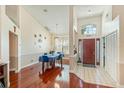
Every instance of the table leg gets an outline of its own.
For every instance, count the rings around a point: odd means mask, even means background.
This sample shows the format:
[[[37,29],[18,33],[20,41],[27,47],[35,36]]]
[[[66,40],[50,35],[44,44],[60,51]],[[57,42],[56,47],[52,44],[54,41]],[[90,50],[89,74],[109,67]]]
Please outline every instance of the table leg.
[[[42,73],[44,73],[44,62],[42,62]]]
[[[55,67],[55,63],[53,59],[51,62],[52,66],[53,69]]]
[[[61,57],[61,70],[63,68],[62,59]]]
[[[55,66],[55,58],[53,61],[53,69]]]

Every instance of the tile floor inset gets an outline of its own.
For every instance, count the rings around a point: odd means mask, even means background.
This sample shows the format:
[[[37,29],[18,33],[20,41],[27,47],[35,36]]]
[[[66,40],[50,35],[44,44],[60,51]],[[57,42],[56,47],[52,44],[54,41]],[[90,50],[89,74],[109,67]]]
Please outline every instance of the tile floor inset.
[[[77,65],[77,67],[73,70],[71,70],[69,71],[75,74],[80,78],[86,82],[97,84],[108,86],[113,87],[117,87],[116,83],[107,72],[103,69],[99,67],[93,68],[95,67],[84,67],[81,65]]]

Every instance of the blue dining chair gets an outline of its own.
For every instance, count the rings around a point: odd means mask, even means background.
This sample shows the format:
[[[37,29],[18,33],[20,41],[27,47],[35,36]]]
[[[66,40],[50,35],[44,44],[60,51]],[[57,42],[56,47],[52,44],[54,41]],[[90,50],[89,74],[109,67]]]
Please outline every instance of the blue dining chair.
[[[61,54],[61,57],[64,57],[64,53],[62,52],[57,52],[57,54]]]
[[[56,52],[59,54],[61,54],[61,52]]]
[[[42,58],[42,62],[49,62],[49,59],[47,55],[43,55]]]
[[[61,54],[59,54],[59,57],[58,55],[57,60],[60,60],[61,58]]]
[[[61,53],[62,52],[58,52],[56,53],[60,55],[56,58],[58,64],[60,64],[62,58]]]
[[[44,73],[44,67],[45,63],[47,63],[47,67],[48,67],[49,59],[47,55],[43,55],[42,57],[39,57],[39,61],[42,62],[42,70]]]
[[[62,58],[64,57],[64,53],[62,52],[58,52],[56,53],[60,55],[57,57],[58,64],[59,63],[61,63],[61,69],[62,67]]]

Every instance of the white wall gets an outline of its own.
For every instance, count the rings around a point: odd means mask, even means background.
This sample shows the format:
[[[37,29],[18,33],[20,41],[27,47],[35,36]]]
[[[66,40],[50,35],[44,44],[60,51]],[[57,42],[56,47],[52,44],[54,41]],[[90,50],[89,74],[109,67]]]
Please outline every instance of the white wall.
[[[112,14],[113,16],[112,17],[113,19],[118,16],[119,16],[119,64],[118,62],[119,68],[119,81],[120,85],[124,86],[124,14],[123,9],[124,11],[124,5],[113,5],[112,8]]]
[[[112,20],[112,6],[108,6],[104,11],[102,17],[102,35],[100,36],[105,37],[106,42],[105,49],[105,69],[115,81],[118,81],[118,73],[119,75],[118,68],[118,58],[119,54],[118,52],[119,50],[118,45],[119,47],[118,41],[119,43],[119,17],[116,18]],[[103,40],[101,37],[100,44],[101,44],[100,47],[101,45],[100,62],[102,68],[103,66]],[[110,34],[114,33],[112,32],[116,32],[116,35],[115,36]],[[115,37],[117,38],[114,38]]]
[[[51,33],[49,32],[34,19],[21,5],[20,18],[20,29],[22,33],[22,35],[21,44],[22,48],[21,55],[22,53],[21,60],[22,58],[21,65],[23,67],[30,64],[37,62],[38,62],[38,55],[40,55],[45,52],[49,52],[51,50],[52,46],[51,41],[52,43],[52,40]],[[42,41],[40,44],[38,41],[40,38]],[[37,37],[35,38],[34,36],[36,33]],[[39,34],[43,35],[41,36],[43,37],[39,37]],[[46,36],[46,40],[45,38]]]
[[[16,5],[6,5],[6,14],[18,27],[19,25],[19,7]]]
[[[110,27],[112,20],[112,6],[106,6],[106,7],[102,15],[102,36],[104,36],[110,33],[111,33],[111,25]]]
[[[101,36],[105,36],[111,32],[111,28],[112,18],[112,6],[106,6],[105,10],[103,11],[102,18],[102,32]],[[103,41],[101,37],[100,42],[100,52],[101,50],[100,55],[100,66],[103,67]]]
[[[18,53],[18,57],[20,56],[20,52],[21,48],[19,45],[20,45],[20,36],[21,34],[18,28],[8,17],[5,12],[5,6],[1,5],[3,6],[0,6],[0,24],[1,22],[0,33],[1,33],[0,36],[0,47],[1,45],[0,50],[1,54],[0,58],[2,63],[8,63],[8,86],[9,84],[9,31],[12,31],[13,32],[17,35],[18,35],[18,50],[19,48]],[[17,32],[14,32],[14,27],[15,26],[17,30],[15,31]],[[19,67],[20,64],[18,64],[18,66],[17,70],[21,69],[19,68],[20,66]],[[18,62],[20,62],[20,57],[18,60]]]
[[[5,6],[1,6],[1,58],[3,62],[9,62],[9,31],[11,31],[18,35],[20,34],[20,32],[18,28],[8,17],[7,15],[6,17],[5,10]],[[14,26],[15,26],[17,30],[15,33],[14,30]],[[21,38],[19,37],[18,37],[19,39]],[[20,51],[20,46],[19,49]],[[20,42],[19,43],[20,45]]]

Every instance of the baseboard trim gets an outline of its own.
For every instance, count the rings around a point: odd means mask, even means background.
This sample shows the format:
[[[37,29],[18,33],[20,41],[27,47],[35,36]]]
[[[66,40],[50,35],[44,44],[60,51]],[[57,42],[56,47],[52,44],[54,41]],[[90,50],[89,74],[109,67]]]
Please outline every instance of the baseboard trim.
[[[32,65],[39,63],[38,61],[36,62],[34,62],[30,64],[24,65],[26,66],[21,67],[21,69],[23,69]]]

